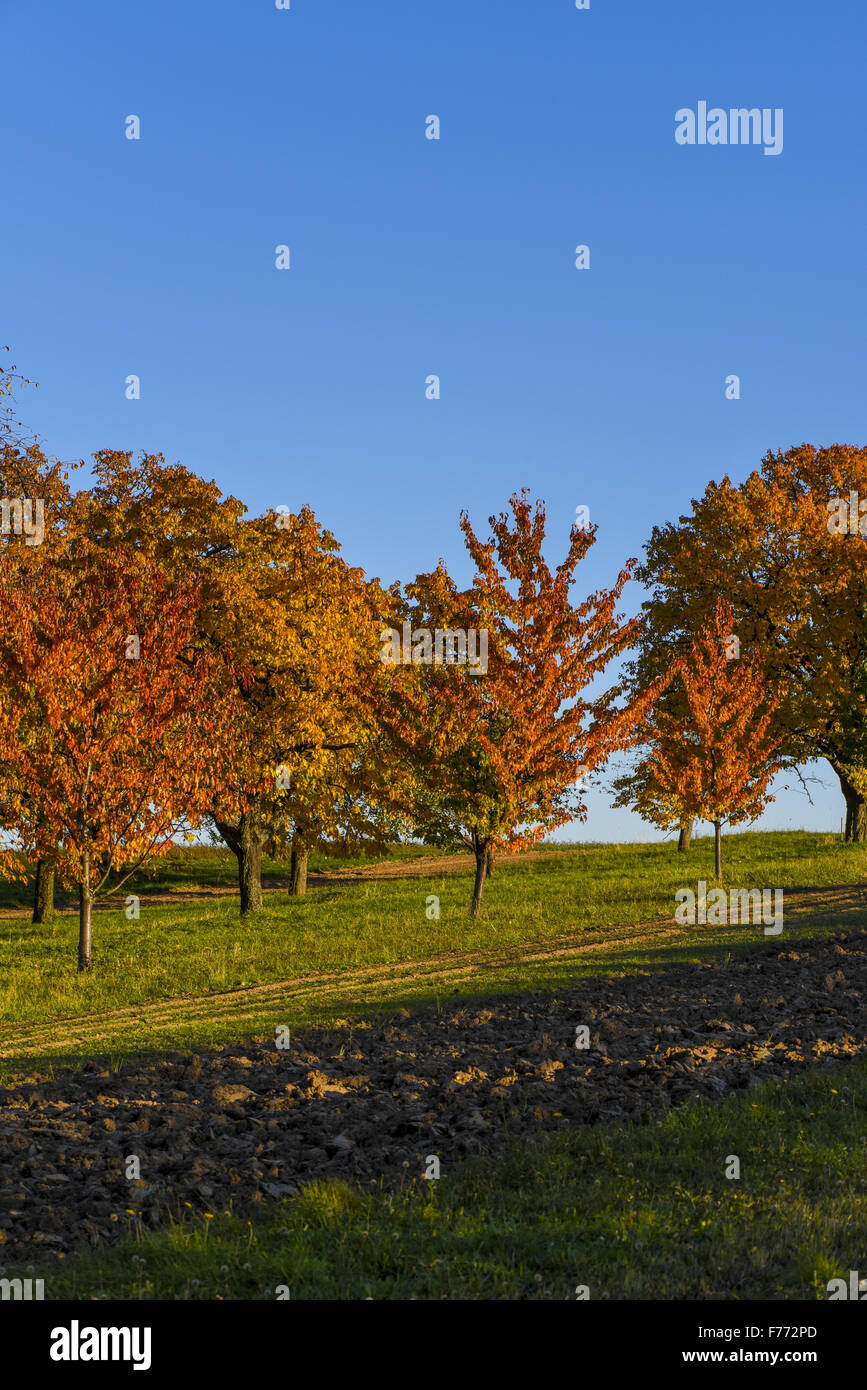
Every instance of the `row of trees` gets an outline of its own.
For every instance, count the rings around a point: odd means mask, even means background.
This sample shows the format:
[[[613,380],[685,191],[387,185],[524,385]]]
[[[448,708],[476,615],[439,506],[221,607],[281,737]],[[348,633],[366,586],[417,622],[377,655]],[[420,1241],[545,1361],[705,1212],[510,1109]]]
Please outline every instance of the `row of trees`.
[[[636,752],[635,764],[616,784],[618,799],[662,827],[688,829],[697,815],[715,823],[720,873],[720,827],[759,815],[775,771],[821,753],[832,759],[848,797],[867,790],[867,747],[863,748],[860,578],[854,546],[827,531],[828,475],[841,492],[867,480],[867,460],[857,450],[799,451],[772,457],[741,489],[711,484],[690,518],[654,531],[643,567],[629,560],[611,587],[574,602],[576,571],[595,540],[595,529],[571,529],[566,556],[553,570],[544,559],[545,507],[518,493],[483,541],[464,513],[460,522],[475,574],[468,589],[458,589],[442,563],[405,586],[384,584],[343,562],[337,543],[310,512],[250,516],[241,502],[163,457],[104,450],[94,456],[89,487],[71,488],[69,474],[30,440],[7,429],[0,448],[0,484],[6,496],[45,499],[45,537],[37,547],[12,534],[0,550],[0,816],[8,846],[0,858],[4,874],[35,873],[35,917],[50,913],[55,876],[80,894],[79,967],[90,963],[92,901],[171,846],[180,832],[207,828],[237,856],[241,913],[262,910],[262,853],[281,846],[292,851],[292,892],[304,892],[308,851],[318,842],[377,846],[411,834],[433,844],[471,847],[477,863],[471,911],[478,912],[496,852],[517,849],[586,814],[586,777],[623,749]],[[487,674],[425,660],[426,634],[439,629],[488,632]],[[414,658],[404,666],[380,660],[384,628],[412,633]],[[624,585],[636,573],[651,589],[642,620],[617,614]],[[867,835],[863,799],[852,803],[851,838]],[[626,678],[603,689],[605,672],[624,657]],[[731,652],[735,629],[745,652]]]
[[[5,829],[4,874],[22,876],[36,869],[35,916],[50,913],[55,876],[80,896],[79,967],[91,962],[92,903],[172,845],[180,833],[208,827],[237,857],[241,913],[262,910],[261,859],[266,849],[291,849],[293,892],[304,892],[308,850],[319,841],[379,846],[405,834],[474,851],[476,870],[471,911],[477,913],[496,851],[520,848],[586,812],[579,780],[617,750],[635,746],[668,672],[625,701],[618,686],[590,694],[589,688],[638,638],[638,621],[617,615],[618,600],[636,562],[629,561],[612,586],[574,604],[570,589],[595,534],[573,528],[564,560],[552,571],[544,560],[545,507],[517,494],[483,541],[464,514],[460,524],[477,573],[469,589],[458,589],[442,563],[405,586],[387,586],[343,562],[336,542],[311,513],[249,515],[238,500],[163,457],[105,450],[93,456],[91,485],[75,490],[66,471],[31,441],[7,438],[0,450],[0,485],[7,496],[45,499],[45,534],[41,546],[10,534],[0,550],[0,822]],[[481,678],[464,665],[418,661],[392,667],[381,660],[383,630],[405,625],[413,633],[484,628],[488,636],[487,673]]]

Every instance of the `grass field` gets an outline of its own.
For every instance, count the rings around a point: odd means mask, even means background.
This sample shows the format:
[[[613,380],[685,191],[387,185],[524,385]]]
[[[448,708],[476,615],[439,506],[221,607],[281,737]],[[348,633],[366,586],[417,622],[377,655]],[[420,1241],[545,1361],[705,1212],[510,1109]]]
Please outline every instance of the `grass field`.
[[[676,854],[671,844],[564,846],[530,862],[502,859],[486,888],[484,912],[475,922],[468,917],[470,875],[453,873],[331,884],[293,901],[284,889],[266,890],[266,911],[241,924],[235,894],[197,898],[177,905],[149,902],[146,894],[230,889],[235,862],[227,852],[179,852],[152,878],[128,887],[141,895],[141,918],[129,922],[121,909],[95,915],[93,968],[83,977],[75,972],[77,917],[71,910],[38,927],[22,916],[0,919],[0,1058],[3,1067],[39,1055],[79,1057],[217,1044],[270,1026],[276,1001],[290,1002],[296,1026],[461,994],[480,995],[487,990],[553,988],[584,973],[625,973],[766,942],[760,927],[677,927],[673,920],[676,890],[714,876],[712,839],[697,839],[688,855]],[[724,882],[731,887],[781,887],[786,894],[784,931],[777,941],[867,923],[867,846],[841,844],[835,836],[792,832],[729,836]],[[360,867],[358,862],[314,860],[311,869]],[[440,920],[426,918],[426,899],[433,893],[440,901]],[[289,865],[269,861],[265,880],[285,877]],[[418,853],[403,856],[408,874]]]
[[[586,1125],[513,1147],[505,1156],[456,1164],[437,1182],[361,1190],[339,1182],[315,1182],[295,1197],[263,1202],[254,1219],[221,1206],[52,1266],[47,1297],[272,1299],[283,1286],[293,1298],[570,1299],[586,1284],[592,1298],[824,1298],[827,1281],[867,1264],[867,1062],[860,1060],[713,1103],[691,1102],[646,1123]],[[266,912],[240,924],[229,854],[181,850],[130,890],[141,895],[141,920],[128,922],[121,910],[99,912],[94,923],[94,966],[83,978],[75,970],[76,915],[71,909],[39,927],[14,910],[24,895],[8,887],[0,911],[0,1078],[8,1080],[47,1056],[57,1068],[89,1058],[208,1048],[272,1028],[277,1003],[296,1028],[454,998],[522,990],[550,991],[587,975],[618,977],[768,947],[760,927],[697,928],[674,925],[674,892],[713,877],[713,843],[707,836],[683,856],[668,844],[558,846],[547,857],[499,862],[478,920],[468,918],[470,874],[439,868],[429,851],[403,851],[400,879],[365,878],[370,861],[312,857],[311,873],[345,875],[294,901],[285,892],[286,863],[266,863]],[[867,847],[841,844],[835,835],[791,833],[733,835],[726,840],[725,886],[783,888],[786,925],[774,944],[867,926]],[[723,1176],[730,1153],[742,1159],[740,1180]],[[438,921],[425,916],[431,893],[441,901]]]

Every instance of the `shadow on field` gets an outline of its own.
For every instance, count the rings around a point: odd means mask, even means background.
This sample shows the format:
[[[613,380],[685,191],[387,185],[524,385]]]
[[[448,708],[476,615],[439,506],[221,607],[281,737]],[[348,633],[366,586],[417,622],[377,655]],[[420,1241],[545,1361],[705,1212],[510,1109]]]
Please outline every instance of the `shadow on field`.
[[[285,1196],[319,1177],[378,1183],[421,1176],[430,1154],[456,1160],[496,1150],[508,1140],[666,1109],[697,1097],[714,1098],[867,1052],[867,930],[812,942],[789,942],[741,954],[611,978],[590,977],[549,992],[517,993],[405,1010],[390,1019],[346,1018],[328,1028],[292,1030],[289,1049],[279,1049],[273,1030],[235,1045],[199,1050],[192,1055],[126,1059],[116,1070],[90,1059],[72,1073],[29,1063],[27,1074],[8,1081],[0,1106],[0,1144],[7,1156],[0,1181],[0,1222],[6,1259],[32,1259],[110,1240],[131,1221],[153,1226],[184,1209],[205,1213],[229,1202],[239,1214],[265,1198]],[[130,1154],[143,1156],[140,1178],[128,1179],[125,1165]]]

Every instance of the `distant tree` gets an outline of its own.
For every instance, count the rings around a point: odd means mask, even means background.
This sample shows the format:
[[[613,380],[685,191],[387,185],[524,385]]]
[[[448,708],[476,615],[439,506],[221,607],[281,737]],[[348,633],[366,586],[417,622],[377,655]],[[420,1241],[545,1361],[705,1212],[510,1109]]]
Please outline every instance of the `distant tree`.
[[[826,758],[839,778],[846,806],[846,839],[867,842],[867,710],[859,678],[867,653],[867,448],[838,444],[823,448],[802,444],[783,452],[767,452],[759,467],[740,484],[712,481],[676,522],[654,527],[636,577],[649,591],[639,643],[626,668],[630,687],[638,690],[689,648],[721,593],[730,602],[742,645],[761,652],[768,678],[780,692],[771,730],[780,737],[779,757],[790,768],[815,758]]]
[[[358,696],[354,709],[353,745],[344,750],[327,752],[314,772],[303,758],[295,758],[291,765],[295,770],[284,796],[285,834],[291,853],[290,896],[301,896],[306,892],[309,851],[319,843],[340,848],[340,852],[381,851],[411,830],[408,778],[395,761],[389,741],[373,724],[369,691]],[[370,674],[371,687],[382,679],[379,660]]]
[[[712,821],[715,831],[715,870],[717,879],[721,878],[721,826],[756,819],[772,798],[767,787],[782,764],[772,758],[780,743],[768,731],[779,696],[767,688],[762,657],[757,651],[729,659],[733,622],[731,604],[719,597],[714,609],[678,669],[684,697],[683,709],[666,709],[661,702],[651,715],[648,728],[652,751],[642,769],[649,791],[638,810],[655,823],[670,826],[673,810],[683,825],[696,817]]]
[[[668,788],[663,789],[656,774],[652,745],[644,744],[640,755],[629,770],[612,779],[610,789],[613,794],[613,805],[627,807],[635,811],[644,819],[662,829],[678,833],[678,850],[683,853],[690,848],[694,819],[677,793]],[[672,710],[667,697],[675,693],[670,687],[661,697],[657,710]]]

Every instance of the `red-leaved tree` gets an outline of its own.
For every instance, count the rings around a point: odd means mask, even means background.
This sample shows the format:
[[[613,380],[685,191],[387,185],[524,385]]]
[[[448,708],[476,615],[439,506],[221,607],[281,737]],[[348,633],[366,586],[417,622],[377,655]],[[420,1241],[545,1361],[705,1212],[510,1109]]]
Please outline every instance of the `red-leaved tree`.
[[[0,769],[4,824],[15,826],[16,840],[11,852],[2,856],[4,872],[24,876],[27,859],[51,858],[64,882],[79,888],[79,970],[90,965],[92,903],[99,892],[116,890],[146,860],[167,850],[180,827],[197,824],[213,803],[235,719],[233,683],[225,678],[225,665],[195,649],[191,641],[200,600],[194,581],[169,583],[155,564],[121,550],[114,553],[18,566],[7,555],[0,562]],[[115,871],[124,872],[120,882],[110,882]]]
[[[465,513],[460,523],[477,572],[471,589],[459,592],[442,565],[409,585],[408,629],[416,651],[411,665],[396,665],[384,699],[383,722],[415,767],[419,826],[428,841],[463,843],[475,853],[476,873],[471,912],[476,916],[496,849],[514,850],[537,842],[546,832],[587,814],[581,781],[613,753],[638,743],[649,710],[670,677],[665,676],[627,705],[618,704],[619,687],[591,693],[587,687],[637,638],[638,620],[619,617],[616,607],[635,561],[627,563],[613,586],[575,603],[571,591],[577,567],[595,540],[594,532],[572,527],[566,556],[553,571],[544,560],[545,509],[522,493],[510,498],[511,513],[490,518],[492,539],[480,542]],[[468,661],[436,662],[437,633],[463,634],[450,648],[467,649]],[[481,672],[481,633],[487,634],[487,670]]]

